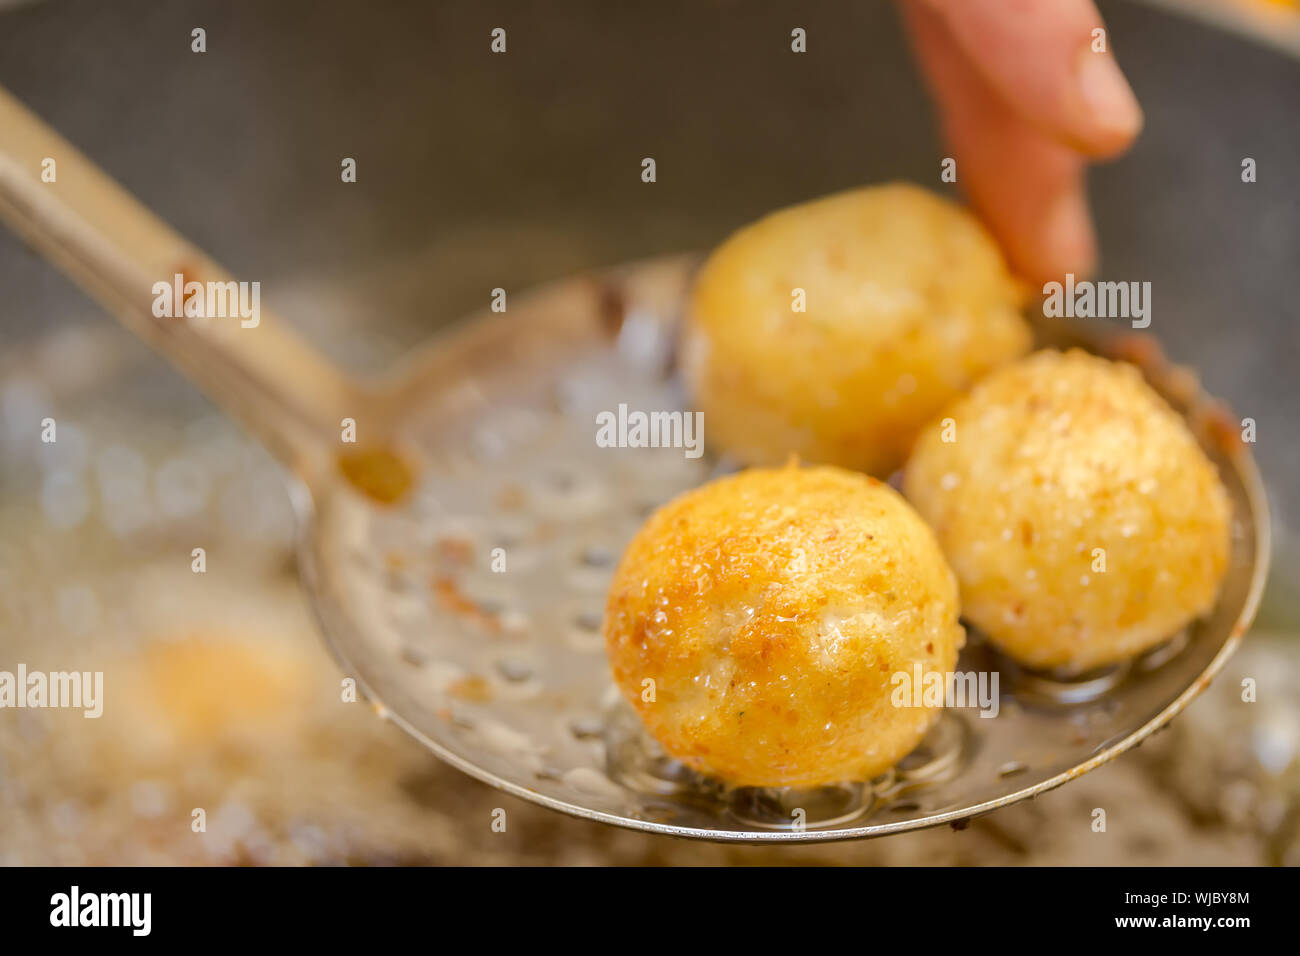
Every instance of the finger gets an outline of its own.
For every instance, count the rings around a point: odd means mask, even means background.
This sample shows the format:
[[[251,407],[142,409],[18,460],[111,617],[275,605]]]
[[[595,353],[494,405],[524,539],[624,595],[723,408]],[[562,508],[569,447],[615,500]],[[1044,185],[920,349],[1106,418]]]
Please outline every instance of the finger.
[[[1084,160],[1070,149],[1050,139],[1009,108],[958,47],[942,18],[924,4],[907,4],[905,10],[919,60],[938,106],[944,135],[957,161],[958,183],[1003,246],[1016,272],[1033,282],[1060,278],[1066,271],[1081,275],[1091,272],[1096,258],[1095,239],[1084,186]]]
[[[1127,148],[1141,129],[1144,116],[1110,49],[1109,37],[1103,34],[1104,46],[1100,50],[1093,31],[1105,29],[1093,0],[1048,0],[1044,2],[1014,2],[1010,0],[912,0],[923,4],[942,18],[956,44],[1001,98],[1027,121],[1086,155],[1106,158]]]

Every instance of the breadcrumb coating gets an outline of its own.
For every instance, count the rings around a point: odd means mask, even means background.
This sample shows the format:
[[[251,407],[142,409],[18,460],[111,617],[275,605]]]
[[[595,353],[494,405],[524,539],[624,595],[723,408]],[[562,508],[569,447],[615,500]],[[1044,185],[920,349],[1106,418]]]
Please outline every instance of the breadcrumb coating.
[[[791,467],[755,469],[720,479],[681,495],[651,516],[629,545],[615,573],[604,618],[607,649],[616,683],[667,752],[696,769],[736,785],[803,786],[869,778],[892,766],[918,744],[939,713],[935,707],[896,707],[891,701],[894,674],[953,670],[965,635],[958,621],[957,586],[931,532],[899,494],[873,478],[831,467]]]
[[[990,375],[924,431],[904,475],[904,492],[934,529],[960,582],[964,616],[1007,653],[1030,667],[1078,672],[1118,662],[1162,642],[1213,606],[1229,560],[1231,504],[1216,470],[1178,414],[1145,382],[1137,368],[1074,350],[1064,354],[1048,349]]]
[[[694,285],[680,356],[684,377],[707,422],[714,447],[747,464],[781,464],[791,452],[808,462],[840,465],[885,477],[902,464],[920,427],[986,372],[1029,351],[1032,337],[1020,311],[1024,292],[1008,271],[997,245],[973,216],[958,205],[918,187],[899,183],[849,191],[775,212],[735,233],[710,256]],[[806,311],[795,311],[801,289]]]

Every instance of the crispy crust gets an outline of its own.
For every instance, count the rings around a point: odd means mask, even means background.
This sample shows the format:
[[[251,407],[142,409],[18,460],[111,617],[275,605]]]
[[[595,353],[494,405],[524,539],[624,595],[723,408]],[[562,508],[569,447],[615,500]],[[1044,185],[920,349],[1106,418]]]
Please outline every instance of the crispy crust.
[[[944,441],[942,418],[923,431],[904,477],[905,493],[934,529],[961,584],[964,615],[1009,654],[1031,667],[1080,671],[1120,661],[1163,641],[1213,605],[1227,568],[1231,505],[1215,468],[1177,414],[1147,385],[1136,368],[1074,350],[1064,354],[1049,349],[991,375],[941,416],[950,420],[956,441]]]
[[[846,192],[778,211],[737,232],[710,255],[693,289],[680,357],[685,379],[718,447],[746,464],[780,464],[793,452],[807,462],[836,464],[884,477],[901,465],[918,431],[941,409],[986,372],[1028,351],[1032,335],[1019,311],[1024,293],[1009,273],[996,244],[973,217],[957,205],[912,185],[891,184]],[[796,287],[806,294],[806,312],[792,311]]]
[[[892,676],[920,663],[925,671],[953,671],[964,636],[957,619],[957,586],[929,529],[896,492],[872,478],[829,467],[802,469],[793,467],[744,471],[688,492],[657,511],[631,542],[617,569],[609,595],[605,621],[607,649],[616,683],[667,751],[694,768],[739,785],[808,785],[870,777],[893,765],[915,747],[938,714],[934,708],[894,707]],[[645,699],[645,680],[654,681],[654,701]]]

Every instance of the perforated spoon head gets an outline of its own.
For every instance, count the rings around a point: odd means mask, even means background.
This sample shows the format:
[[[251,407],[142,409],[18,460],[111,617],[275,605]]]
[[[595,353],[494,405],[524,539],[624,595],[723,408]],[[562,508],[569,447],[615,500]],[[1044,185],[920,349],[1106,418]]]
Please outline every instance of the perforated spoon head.
[[[1067,324],[1039,327],[1040,345],[1080,346],[1134,362],[1187,421],[1225,480],[1234,508],[1230,569],[1215,610],[1157,649],[1121,667],[1068,680],[1023,672],[972,634],[959,670],[1001,673],[1001,697],[995,718],[974,709],[949,710],[921,746],[881,779],[810,790],[731,789],[699,776],[660,752],[611,686],[601,635],[601,612],[614,561],[650,511],[727,466],[671,448],[605,448],[594,442],[596,413],[620,406],[677,410],[684,401],[672,364],[674,339],[695,259],[681,256],[556,284],[512,305],[508,317],[487,314],[433,345],[388,386],[394,452],[409,465],[411,487],[398,501],[381,501],[339,472],[316,475],[299,499],[304,513],[303,564],[329,646],[383,714],[458,768],[518,796],[579,816],[648,831],[717,840],[798,842],[874,836],[961,820],[1051,789],[1104,763],[1165,724],[1208,684],[1240,641],[1258,604],[1268,560],[1268,512],[1255,465],[1223,408],[1202,394],[1193,376],[1165,363],[1150,339],[1085,335]]]

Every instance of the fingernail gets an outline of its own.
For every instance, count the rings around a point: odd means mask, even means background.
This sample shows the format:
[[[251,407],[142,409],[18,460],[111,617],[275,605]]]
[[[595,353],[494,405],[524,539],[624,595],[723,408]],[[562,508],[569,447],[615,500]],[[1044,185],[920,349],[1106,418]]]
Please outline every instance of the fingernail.
[[[1061,194],[1049,207],[1043,219],[1041,257],[1048,272],[1059,277],[1068,271],[1083,276],[1093,270],[1096,255],[1091,216],[1082,190],[1074,189]]]
[[[1085,48],[1077,74],[1078,92],[1089,113],[1092,125],[1107,132],[1129,136],[1137,132],[1143,121],[1142,112],[1134,94],[1113,56],[1109,53],[1095,52],[1090,48]]]

